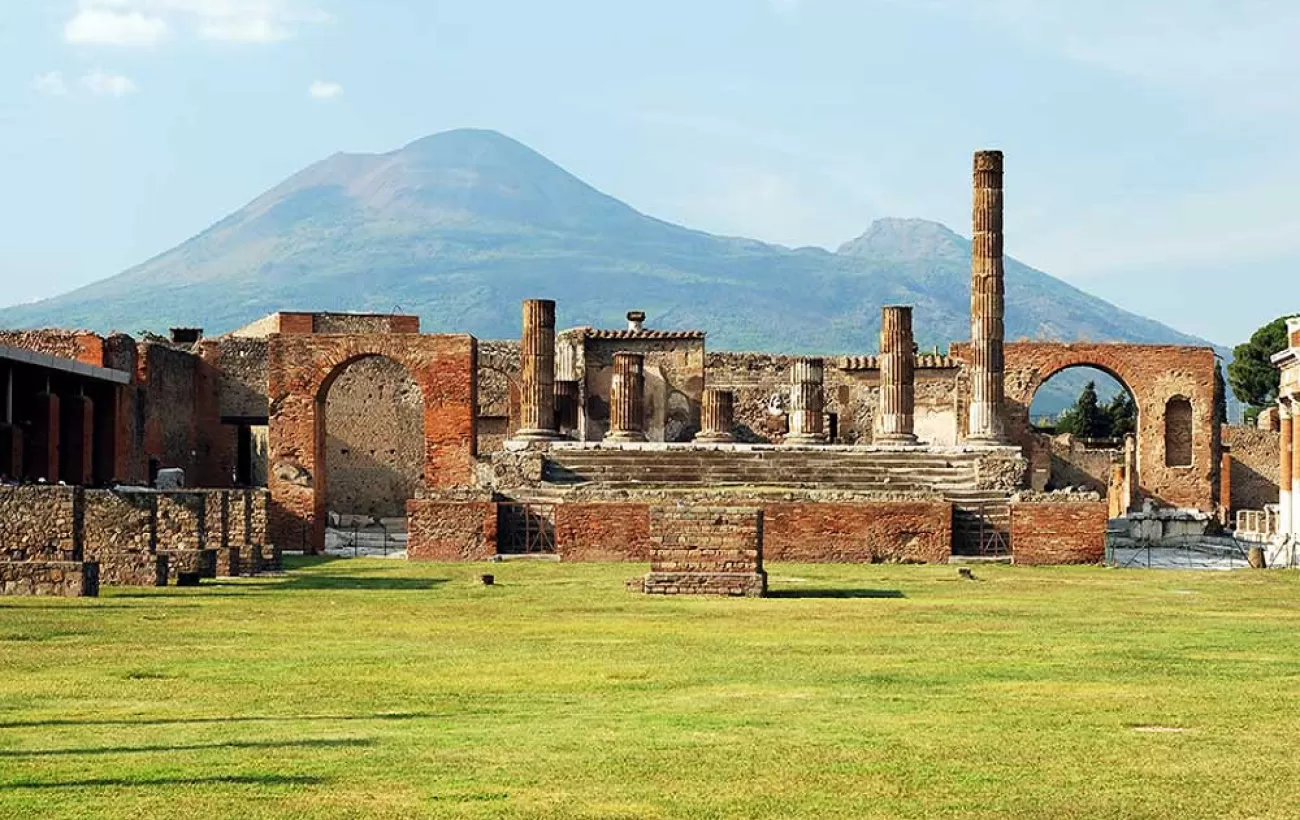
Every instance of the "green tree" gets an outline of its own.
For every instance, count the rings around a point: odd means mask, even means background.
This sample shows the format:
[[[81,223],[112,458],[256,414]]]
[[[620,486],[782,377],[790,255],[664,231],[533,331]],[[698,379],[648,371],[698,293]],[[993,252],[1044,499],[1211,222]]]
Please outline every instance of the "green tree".
[[[1122,390],[1116,394],[1108,405],[1105,414],[1108,428],[1102,438],[1119,439],[1136,432],[1137,416],[1137,408],[1134,400],[1126,390]]]
[[[1107,435],[1110,425],[1106,412],[1101,406],[1097,395],[1095,382],[1089,381],[1073,406],[1062,413],[1055,426],[1056,433],[1068,433],[1081,438],[1101,438]]]
[[[1260,410],[1270,405],[1277,399],[1280,373],[1270,360],[1272,356],[1288,347],[1285,317],[1275,320],[1257,330],[1251,337],[1249,341],[1234,348],[1234,360],[1227,367],[1227,379],[1235,395],[1247,408],[1247,418],[1257,416]]]

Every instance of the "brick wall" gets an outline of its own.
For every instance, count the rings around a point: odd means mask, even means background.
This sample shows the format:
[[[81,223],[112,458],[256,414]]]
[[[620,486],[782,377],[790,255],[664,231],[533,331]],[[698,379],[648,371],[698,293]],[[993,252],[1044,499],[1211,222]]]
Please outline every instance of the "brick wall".
[[[708,594],[758,597],[766,593],[766,575],[763,570],[763,511],[752,507],[657,505],[650,508],[650,547],[651,571],[644,579],[644,592],[652,594]]]
[[[1231,510],[1234,514],[1238,510],[1258,510],[1269,504],[1277,504],[1279,499],[1280,447],[1280,433],[1274,430],[1224,425],[1222,432],[1224,444],[1230,447],[1231,463],[1230,484]]]
[[[1104,559],[1108,510],[1106,502],[1031,502],[1011,504],[1011,545],[1014,563],[1021,565],[1069,564],[1076,563],[1099,563]]]
[[[92,597],[98,595],[98,565],[92,562],[17,561],[0,561],[0,595],[30,595],[76,597]]]
[[[804,502],[766,504],[763,509],[763,552],[766,561],[877,563],[883,562],[945,563],[952,554],[952,504],[940,501],[881,501],[836,503]]]
[[[554,526],[556,550],[565,561],[648,561],[650,557],[650,530],[649,505],[630,503],[578,503],[559,503],[555,508]]]
[[[82,516],[83,489],[72,487],[44,486],[0,486],[0,560],[78,561],[83,559]]]
[[[407,560],[436,561],[470,561],[483,560],[497,554],[497,505],[491,502],[469,501],[439,501],[427,499],[413,499],[407,502],[408,526]]]

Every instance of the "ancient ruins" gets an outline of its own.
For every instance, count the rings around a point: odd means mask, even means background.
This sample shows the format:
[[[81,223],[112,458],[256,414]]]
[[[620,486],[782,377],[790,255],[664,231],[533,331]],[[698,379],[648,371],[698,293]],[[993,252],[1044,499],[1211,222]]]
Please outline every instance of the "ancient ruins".
[[[1300,412],[1300,325],[1291,324],[1292,349],[1278,358],[1285,390],[1271,429],[1223,428],[1215,420],[1215,353],[1207,347],[1013,341],[1005,340],[1001,152],[981,150],[974,158],[971,336],[942,353],[918,354],[912,323],[926,320],[906,305],[883,306],[878,355],[803,357],[708,350],[704,330],[656,330],[641,311],[629,311],[627,328],[557,328],[555,303],[541,298],[524,302],[519,341],[480,341],[467,334],[422,334],[417,316],[283,311],[218,338],[184,327],[161,339],[56,330],[0,332],[0,477],[0,589],[7,593],[94,594],[99,585],[193,583],[200,577],[274,570],[282,550],[322,551],[336,533],[380,525],[402,534],[409,560],[481,560],[512,553],[552,554],[566,560],[649,562],[651,569],[638,586],[650,593],[764,594],[764,561],[943,562],[966,555],[1033,564],[1102,561],[1110,518],[1234,522],[1276,546],[1271,560],[1293,564],[1300,479],[1292,422]],[[1136,435],[1101,454],[1035,431],[1028,413],[1036,391],[1054,374],[1078,366],[1095,366],[1122,382],[1139,406]],[[167,486],[179,469],[185,486]]]

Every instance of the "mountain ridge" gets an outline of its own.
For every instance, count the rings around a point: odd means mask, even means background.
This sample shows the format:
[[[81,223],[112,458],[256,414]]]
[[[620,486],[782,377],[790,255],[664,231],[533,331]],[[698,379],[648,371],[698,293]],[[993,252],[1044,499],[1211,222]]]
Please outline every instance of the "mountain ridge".
[[[562,325],[618,325],[627,308],[646,309],[653,327],[706,329],[713,348],[832,354],[874,351],[882,303],[913,303],[919,340],[926,348],[969,337],[969,241],[936,221],[882,218],[837,249],[789,248],[746,238],[717,236],[649,216],[591,186],[522,143],[494,131],[459,129],[421,138],[382,154],[336,153],[304,168],[190,239],[123,272],[54,298],[0,310],[0,326],[81,325],[95,330],[157,328],[159,320],[225,332],[278,309],[418,312],[429,331],[463,331],[488,339],[517,335],[519,300],[540,295],[558,299]],[[1210,343],[1132,313],[1007,257],[1007,338],[1205,344]]]

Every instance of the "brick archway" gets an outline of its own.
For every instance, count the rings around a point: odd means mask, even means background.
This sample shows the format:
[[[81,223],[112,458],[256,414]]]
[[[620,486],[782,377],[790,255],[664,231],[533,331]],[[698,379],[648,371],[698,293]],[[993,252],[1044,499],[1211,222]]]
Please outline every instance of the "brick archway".
[[[476,449],[476,396],[477,342],[471,335],[387,334],[271,335],[268,350],[268,382],[270,399],[268,484],[271,495],[271,538],[281,548],[319,551],[324,547],[325,519],[325,483],[318,475],[325,443],[325,400],[330,384],[350,363],[372,356],[386,357],[402,365],[420,387],[424,402],[424,484],[431,489],[465,486],[471,483]]]
[[[1142,494],[1171,505],[1213,511],[1218,477],[1219,428],[1215,422],[1215,351],[1207,347],[1112,344],[1075,344],[1019,342],[1005,345],[1005,383],[1009,432],[1015,442],[1027,447],[1030,432],[1029,409],[1036,391],[1052,376],[1071,367],[1094,367],[1118,379],[1133,397],[1138,407],[1137,449],[1138,477]],[[1166,408],[1173,397],[1186,399],[1192,408],[1191,464],[1170,466],[1166,451]]]

